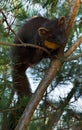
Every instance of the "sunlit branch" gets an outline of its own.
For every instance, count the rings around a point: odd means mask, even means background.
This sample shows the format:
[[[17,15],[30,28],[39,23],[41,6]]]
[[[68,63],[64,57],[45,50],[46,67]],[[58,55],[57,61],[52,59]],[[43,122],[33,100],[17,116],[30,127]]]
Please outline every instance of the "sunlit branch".
[[[82,52],[81,54],[72,56],[65,59],[64,61],[68,62],[69,61],[76,60],[82,57]]]
[[[81,43],[82,45],[82,35],[76,42],[64,55],[66,57],[70,56],[76,49]]]
[[[68,18],[69,16],[68,21],[66,32],[67,36],[68,37],[70,33],[70,31],[72,28],[73,22],[74,24],[75,17],[79,8],[80,2],[80,0],[73,0],[71,3],[71,8],[69,14]]]

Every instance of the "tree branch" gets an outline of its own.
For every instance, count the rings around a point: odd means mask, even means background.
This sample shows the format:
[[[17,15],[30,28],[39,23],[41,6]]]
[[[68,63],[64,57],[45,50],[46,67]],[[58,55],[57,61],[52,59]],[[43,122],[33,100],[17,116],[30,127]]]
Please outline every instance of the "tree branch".
[[[70,56],[79,45],[82,44],[82,35],[71,48],[65,53],[64,54],[65,58],[66,57]]]
[[[4,20],[6,23],[9,29],[10,31],[11,29],[11,31],[17,38],[20,42],[21,43],[23,44],[23,41],[19,38],[18,34],[17,36],[16,34],[9,24],[7,20],[7,18],[5,14],[2,9],[3,8],[0,8],[0,12],[1,12],[4,18]]]
[[[71,99],[74,93],[75,93],[78,86],[76,85],[74,85],[74,86],[70,92],[69,93],[67,97],[63,103],[61,104],[59,109],[55,112],[51,114],[46,128],[48,128],[45,130],[52,130],[52,128],[55,124],[55,127],[60,118],[64,110],[64,109],[67,105]],[[79,81],[75,80],[78,81],[76,83]]]
[[[65,59],[64,61],[69,62],[67,61],[77,60],[77,59],[82,57],[82,52],[81,54],[72,56]]]
[[[56,76],[57,72],[58,72],[61,65],[60,61],[54,59],[54,61],[53,59],[48,70],[47,72],[46,70],[46,73],[43,79],[40,83],[36,91],[33,95],[24,112],[20,119],[18,124],[15,130],[19,130],[17,129],[22,130],[26,130],[27,125],[28,125],[33,114],[35,110],[43,95],[51,81],[53,80],[54,76]],[[55,66],[54,64],[55,62]],[[21,121],[21,125],[20,123]]]
[[[75,17],[79,8],[80,2],[80,0],[73,0],[71,4],[71,7],[70,12],[68,18],[69,16],[68,20],[67,29],[66,28],[67,32],[66,30],[67,37],[68,37],[72,28],[73,22],[74,24]]]
[[[16,126],[15,130],[26,130],[27,126],[28,126],[32,116],[38,104],[43,96],[44,93],[49,85],[56,75],[57,73],[60,69],[62,65],[62,63],[57,59],[53,59],[51,62],[51,63],[48,70],[47,70],[45,75],[41,82],[40,83],[37,89],[31,98],[31,100],[30,100],[28,105],[26,106],[25,110],[20,119],[17,126]],[[77,11],[79,7],[80,3],[80,0],[74,0],[71,2],[75,5],[72,7],[72,10],[74,13],[73,15],[72,13],[71,11],[70,14],[70,18],[68,19],[72,19],[72,14],[73,16],[73,19],[74,19]],[[75,20],[73,20],[72,20],[71,24],[68,24],[67,29],[67,36],[69,35],[72,25],[74,21]],[[60,49],[58,56],[60,57],[62,56],[61,51]],[[76,6],[77,4],[78,2],[78,6]],[[75,11],[73,9],[76,8]],[[59,119],[61,115],[62,114],[60,114]],[[62,111],[63,113],[64,108]],[[65,108],[65,105],[64,106]]]
[[[0,12],[1,12],[4,18],[4,20],[6,23],[9,29],[9,31],[10,29],[12,33],[13,31],[13,33],[17,38],[19,40],[21,44],[13,44],[15,43],[12,44],[8,43],[0,42],[0,44],[8,46],[18,46],[31,47],[39,49],[46,52],[46,53],[50,55],[50,52],[46,49],[43,47],[36,45],[27,43],[23,43],[23,42],[17,34],[16,36],[16,34],[9,24],[7,20],[7,18],[5,14],[2,9],[3,8],[0,8]]]
[[[45,52],[49,55],[50,55],[50,52],[46,49],[45,48],[38,45],[26,43],[20,44],[16,43],[18,44],[5,42],[0,41],[0,45],[7,46],[11,46],[24,47],[30,47],[39,49]]]

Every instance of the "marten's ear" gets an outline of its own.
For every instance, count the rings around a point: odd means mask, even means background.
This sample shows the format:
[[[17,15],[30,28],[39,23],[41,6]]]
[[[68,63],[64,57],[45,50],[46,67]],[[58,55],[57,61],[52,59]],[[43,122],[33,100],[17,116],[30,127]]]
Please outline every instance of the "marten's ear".
[[[61,26],[66,26],[66,18],[63,16],[59,18],[58,21],[58,25]]]
[[[41,36],[45,36],[49,34],[49,30],[48,29],[44,27],[40,27],[38,30],[38,34]]]

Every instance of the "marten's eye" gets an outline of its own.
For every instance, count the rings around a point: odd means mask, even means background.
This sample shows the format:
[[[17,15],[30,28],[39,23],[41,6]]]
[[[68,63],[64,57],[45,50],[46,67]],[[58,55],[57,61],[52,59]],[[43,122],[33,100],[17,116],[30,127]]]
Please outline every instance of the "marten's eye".
[[[55,35],[51,34],[49,36],[50,39],[54,39],[55,37]]]

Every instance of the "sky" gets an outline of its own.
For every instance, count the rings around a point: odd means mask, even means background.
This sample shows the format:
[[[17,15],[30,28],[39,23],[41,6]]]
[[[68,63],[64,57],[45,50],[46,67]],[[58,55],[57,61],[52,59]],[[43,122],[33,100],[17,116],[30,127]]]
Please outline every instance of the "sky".
[[[62,85],[58,86],[51,92],[49,96],[50,100],[54,101],[55,102],[60,100],[60,98],[63,99],[66,97],[67,97],[68,93],[70,92],[73,87],[72,83],[68,82],[66,85]],[[31,85],[32,91],[33,92],[35,92],[36,89],[39,84],[41,79],[36,81],[37,80],[34,80],[35,75],[31,74],[31,69],[30,68],[26,71],[26,75],[27,74]],[[82,97],[75,101],[74,102],[74,97],[73,97],[70,102],[69,105],[70,103],[70,108],[75,109],[75,111],[80,112],[82,112]]]

